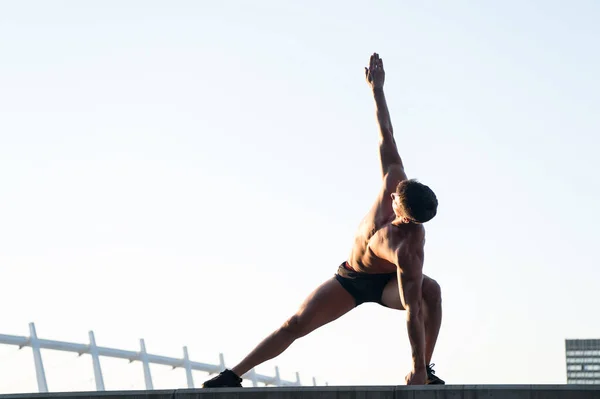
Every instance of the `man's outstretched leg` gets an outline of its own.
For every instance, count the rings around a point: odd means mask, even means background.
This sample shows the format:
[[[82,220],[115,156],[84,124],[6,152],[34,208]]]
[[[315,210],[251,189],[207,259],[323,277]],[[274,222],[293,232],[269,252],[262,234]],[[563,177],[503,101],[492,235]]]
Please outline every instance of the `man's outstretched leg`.
[[[442,317],[442,310],[441,289],[438,283],[433,279],[427,276],[424,276],[422,288],[423,301],[425,340],[425,359],[427,370],[427,384],[444,384],[445,382],[436,376],[432,368],[431,360],[440,330]],[[382,296],[382,301],[384,305],[393,309],[404,310],[399,294],[397,279],[393,279],[385,286]]]
[[[240,386],[241,381],[240,377],[258,365],[279,355],[289,347],[295,340],[340,317],[355,307],[355,300],[340,284],[335,278],[331,278],[314,290],[305,300],[296,313],[255,347],[242,361],[230,370],[226,370],[203,384],[203,388]]]

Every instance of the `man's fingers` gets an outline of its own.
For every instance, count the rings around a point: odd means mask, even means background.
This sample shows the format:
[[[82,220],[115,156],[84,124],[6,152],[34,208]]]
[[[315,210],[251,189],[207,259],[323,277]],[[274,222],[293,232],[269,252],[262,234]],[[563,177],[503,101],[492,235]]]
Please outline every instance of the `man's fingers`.
[[[383,70],[383,63],[381,57],[380,59],[378,53],[375,52],[370,56],[369,67],[365,67],[365,75],[368,80],[373,78],[374,75],[376,75],[378,70],[384,71]]]
[[[373,55],[371,56],[371,60],[370,67],[372,73],[375,70],[384,68],[383,67],[382,60],[379,56],[378,53],[373,53]]]

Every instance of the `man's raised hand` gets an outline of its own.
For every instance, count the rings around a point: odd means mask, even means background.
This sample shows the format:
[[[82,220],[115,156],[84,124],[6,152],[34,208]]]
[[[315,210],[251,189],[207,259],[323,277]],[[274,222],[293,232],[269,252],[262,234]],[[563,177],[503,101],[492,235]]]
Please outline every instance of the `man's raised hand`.
[[[385,76],[385,72],[383,66],[383,61],[376,52],[370,58],[370,63],[369,68],[365,67],[365,76],[368,83],[373,90],[378,89],[382,89],[384,84]]]

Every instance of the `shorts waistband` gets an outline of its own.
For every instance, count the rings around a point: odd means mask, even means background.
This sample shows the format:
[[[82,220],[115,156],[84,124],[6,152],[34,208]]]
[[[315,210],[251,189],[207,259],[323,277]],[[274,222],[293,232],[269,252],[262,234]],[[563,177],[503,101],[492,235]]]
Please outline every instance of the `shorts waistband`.
[[[372,273],[358,272],[350,268],[350,267],[347,261],[346,261],[339,265],[338,269],[337,274],[342,277],[356,279],[356,278],[361,279],[377,280],[378,279],[389,279],[391,275],[395,276],[397,273]]]

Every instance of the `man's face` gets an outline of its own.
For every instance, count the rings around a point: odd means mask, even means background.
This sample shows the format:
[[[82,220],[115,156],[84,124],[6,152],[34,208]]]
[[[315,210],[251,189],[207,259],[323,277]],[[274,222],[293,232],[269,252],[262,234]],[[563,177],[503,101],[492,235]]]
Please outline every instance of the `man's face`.
[[[390,196],[392,196],[392,207],[395,214],[398,218],[402,219],[404,223],[419,223],[413,221],[407,216],[402,203],[400,197],[397,193],[394,193]]]
[[[393,193],[391,194],[392,200],[392,207],[395,214],[399,217],[404,217],[404,212],[403,207],[398,194],[397,193]]]

